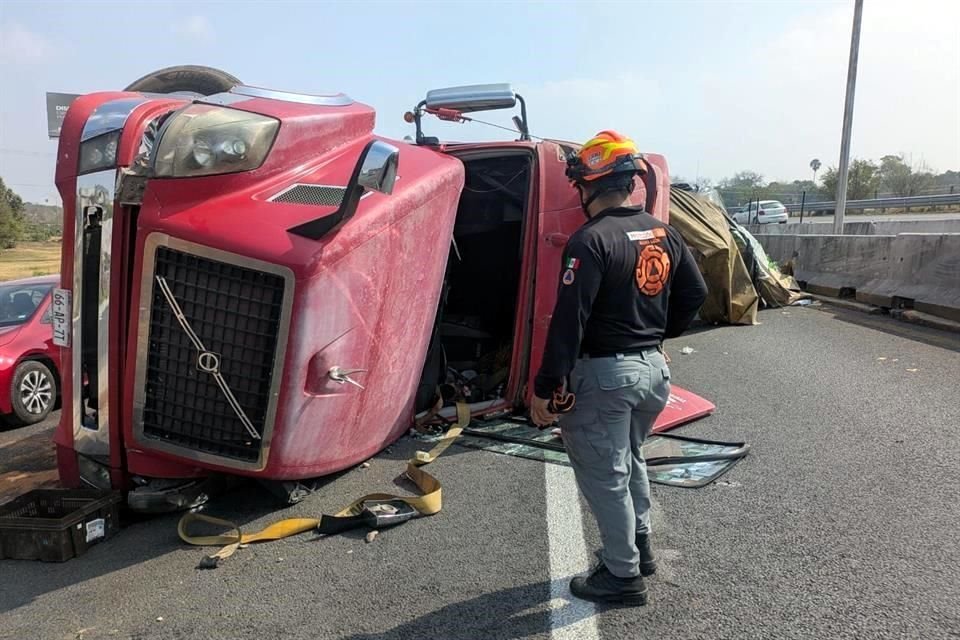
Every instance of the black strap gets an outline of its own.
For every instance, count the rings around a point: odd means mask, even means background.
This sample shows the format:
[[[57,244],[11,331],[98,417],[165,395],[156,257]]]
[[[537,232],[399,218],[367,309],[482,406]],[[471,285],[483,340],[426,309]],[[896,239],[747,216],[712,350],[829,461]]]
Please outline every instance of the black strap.
[[[655,172],[655,167],[645,158],[642,159],[647,168],[646,172],[642,176],[646,193],[646,197],[644,209],[648,213],[653,214],[653,210],[657,193],[657,180]]]

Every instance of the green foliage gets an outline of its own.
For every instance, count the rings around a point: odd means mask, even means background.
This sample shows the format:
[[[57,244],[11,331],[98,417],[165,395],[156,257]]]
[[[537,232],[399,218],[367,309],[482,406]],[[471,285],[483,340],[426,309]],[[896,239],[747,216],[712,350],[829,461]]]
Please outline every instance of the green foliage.
[[[870,160],[854,159],[850,164],[848,172],[847,195],[847,200],[857,200],[873,198],[880,185],[880,174],[878,165]],[[838,183],[838,170],[834,167],[830,167],[823,172],[821,179],[822,183],[821,194],[825,199],[833,200],[836,196]]]
[[[20,196],[7,187],[0,177],[0,250],[13,248],[21,237],[23,229],[23,218],[24,204]]]
[[[884,189],[899,197],[906,197],[920,195],[935,183],[935,177],[929,169],[922,164],[915,169],[905,162],[902,155],[887,155],[881,158],[880,176]]]
[[[848,200],[870,199],[878,195],[903,197],[928,193],[934,190],[938,193],[960,192],[960,171],[949,170],[935,176],[924,164],[914,167],[905,162],[902,155],[885,155],[879,163],[863,159],[854,159],[851,163],[848,174],[847,196]],[[836,167],[828,167],[817,175],[819,186],[811,180],[795,180],[791,182],[775,182],[765,183],[762,175],[753,171],[741,171],[728,178],[719,181],[718,188],[727,207],[746,205],[751,200],[773,199],[788,204],[799,204],[805,191],[807,202],[835,200],[838,179]],[[811,168],[816,164],[811,160]],[[816,165],[820,170],[819,160]]]

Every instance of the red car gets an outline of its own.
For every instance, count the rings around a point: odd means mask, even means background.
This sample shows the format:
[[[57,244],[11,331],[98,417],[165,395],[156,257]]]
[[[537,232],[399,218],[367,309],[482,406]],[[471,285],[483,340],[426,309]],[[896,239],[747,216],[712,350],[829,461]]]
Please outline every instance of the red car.
[[[59,143],[56,182],[64,203],[63,282],[54,329],[64,353],[63,409],[55,440],[62,483],[127,489],[130,507],[148,510],[188,506],[197,485],[219,473],[254,477],[292,502],[303,496],[302,481],[348,468],[381,450],[409,430],[416,414],[434,406],[438,387],[447,403],[463,398],[476,416],[523,414],[532,392],[528,382],[537,369],[554,305],[562,251],[569,236],[584,222],[579,197],[564,175],[569,143],[533,140],[527,132],[526,105],[506,84],[434,90],[405,117],[417,130],[413,145],[374,136],[375,110],[340,93],[315,96],[244,86],[223,72],[186,67],[151,74],[122,92],[95,93],[76,98],[66,115]],[[476,144],[445,144],[424,134],[423,116],[463,121],[470,112],[518,107],[519,140]],[[634,194],[661,221],[668,217],[670,175],[662,155],[646,154],[647,173]],[[711,411],[711,403],[675,388],[675,399],[662,416],[665,426]],[[176,81],[198,76],[192,96]]]
[[[57,402],[59,386],[60,349],[53,344],[51,309],[51,291],[59,282],[59,275],[23,279],[0,283],[0,391],[0,413],[7,426],[20,426],[41,421],[47,417]]]

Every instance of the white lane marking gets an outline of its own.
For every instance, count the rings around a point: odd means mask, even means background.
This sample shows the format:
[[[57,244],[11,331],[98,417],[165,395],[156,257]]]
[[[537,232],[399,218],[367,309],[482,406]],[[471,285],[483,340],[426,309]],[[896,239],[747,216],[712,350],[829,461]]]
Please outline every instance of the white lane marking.
[[[584,538],[579,492],[571,468],[548,463],[543,465],[545,469],[546,503],[551,584],[550,618],[552,639],[599,640],[599,635],[596,620],[596,608],[593,603],[577,599],[570,594],[568,585],[570,577],[588,571],[590,563]]]

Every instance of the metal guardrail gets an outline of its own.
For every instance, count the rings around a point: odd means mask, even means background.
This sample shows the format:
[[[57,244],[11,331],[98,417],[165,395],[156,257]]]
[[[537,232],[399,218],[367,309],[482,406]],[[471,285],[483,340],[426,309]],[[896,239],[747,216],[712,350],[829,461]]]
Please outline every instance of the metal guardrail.
[[[960,193],[955,194],[929,195],[906,197],[884,198],[846,201],[846,210],[854,210],[913,207],[938,206],[960,204]],[[836,201],[827,202],[806,202],[803,207],[806,212],[819,211],[833,211],[836,207]],[[786,209],[791,213],[800,211],[802,205],[798,204],[785,204]]]

